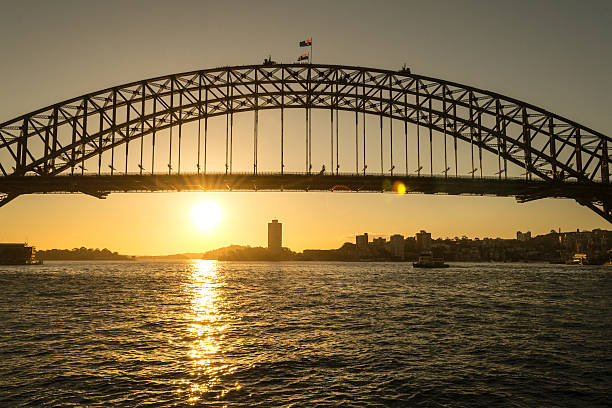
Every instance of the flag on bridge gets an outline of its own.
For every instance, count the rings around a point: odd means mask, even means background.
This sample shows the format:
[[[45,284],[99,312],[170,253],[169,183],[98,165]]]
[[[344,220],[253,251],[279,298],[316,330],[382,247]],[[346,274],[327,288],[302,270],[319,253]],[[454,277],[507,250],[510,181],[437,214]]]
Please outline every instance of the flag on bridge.
[[[297,61],[299,61],[308,60],[309,58],[309,54],[307,53],[304,54],[298,57]]]
[[[303,40],[305,41],[300,41],[299,45],[302,47],[312,46],[312,37],[311,39]]]

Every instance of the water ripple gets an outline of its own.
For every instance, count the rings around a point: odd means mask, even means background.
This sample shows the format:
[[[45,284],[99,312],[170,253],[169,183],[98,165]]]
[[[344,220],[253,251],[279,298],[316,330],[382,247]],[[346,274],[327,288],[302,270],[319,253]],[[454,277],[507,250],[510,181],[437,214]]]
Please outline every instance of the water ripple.
[[[315,406],[370,407],[609,406],[612,382],[612,272],[605,267],[574,267],[543,265],[461,264],[442,271],[417,271],[401,263],[231,263],[196,261],[147,263],[53,263],[39,267],[0,267],[0,406],[174,406],[311,407]]]

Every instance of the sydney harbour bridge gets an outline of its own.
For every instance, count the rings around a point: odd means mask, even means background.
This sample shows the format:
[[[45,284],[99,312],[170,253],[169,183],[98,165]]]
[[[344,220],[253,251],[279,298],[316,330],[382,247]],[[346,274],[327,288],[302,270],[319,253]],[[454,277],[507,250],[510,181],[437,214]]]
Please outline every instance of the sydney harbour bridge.
[[[349,66],[313,64],[278,64],[268,60],[264,64],[216,68],[157,77],[90,93],[31,112],[0,124],[0,207],[24,193],[83,193],[103,198],[111,192],[146,191],[352,191],[513,196],[520,202],[550,197],[574,199],[612,223],[612,192],[610,188],[609,149],[612,144],[610,137],[539,107],[486,90],[411,73],[407,68],[395,71]],[[238,117],[248,116],[248,132],[235,130]],[[262,126],[261,117],[274,114],[274,128]]]

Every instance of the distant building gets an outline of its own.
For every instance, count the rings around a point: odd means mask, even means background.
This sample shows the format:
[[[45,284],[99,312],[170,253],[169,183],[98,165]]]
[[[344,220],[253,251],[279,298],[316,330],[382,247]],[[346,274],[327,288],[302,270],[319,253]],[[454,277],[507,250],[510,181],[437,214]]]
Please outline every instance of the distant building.
[[[404,242],[405,246],[404,252],[406,257],[408,257],[408,253],[416,253],[418,250],[416,240],[416,238],[411,236],[412,237],[406,237]]]
[[[419,231],[421,232],[416,233],[416,238],[417,244],[420,249],[430,249],[432,241],[431,235],[432,234],[427,232],[424,230]]]
[[[399,234],[395,234],[390,237],[389,245],[390,251],[393,256],[403,260],[405,257],[405,243],[404,236]]]
[[[377,238],[374,238],[372,242],[372,246],[375,248],[382,249],[384,249],[386,245],[386,239],[381,237]]]
[[[527,233],[522,233],[521,231],[517,231],[516,235],[517,237],[516,239],[523,242],[528,240],[532,238],[531,236],[531,232],[529,231],[525,232]]]
[[[368,237],[368,233],[364,233],[363,235],[357,235],[356,238],[356,246],[358,250],[366,250],[368,247],[369,238]]]
[[[282,251],[282,223],[279,223],[277,219],[271,221],[273,222],[268,223],[268,250],[275,255],[280,255]]]

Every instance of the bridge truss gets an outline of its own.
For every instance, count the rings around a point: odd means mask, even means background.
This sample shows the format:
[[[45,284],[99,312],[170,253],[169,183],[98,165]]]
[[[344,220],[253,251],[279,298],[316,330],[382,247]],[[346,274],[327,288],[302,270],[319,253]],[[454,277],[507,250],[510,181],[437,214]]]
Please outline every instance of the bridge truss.
[[[80,96],[21,116],[0,125],[0,207],[23,193],[80,192],[102,197],[112,191],[132,191],[212,189],[274,189],[333,190],[338,186],[354,191],[385,191],[390,182],[401,181],[412,191],[431,193],[512,195],[523,201],[547,197],[571,197],[612,223],[609,159],[610,137],[536,106],[491,92],[439,79],[413,74],[409,70],[392,71],[350,66],[303,64],[267,64],[218,68],[171,75],[131,83]],[[265,110],[280,111],[278,172],[272,175],[258,171],[260,146],[259,113]],[[304,109],[303,173],[286,173],[285,168],[285,113],[287,109]],[[329,110],[329,170],[325,173],[313,173],[312,110]],[[354,112],[354,165],[340,164],[339,114],[343,111]],[[252,146],[233,146],[234,114],[253,112]],[[210,151],[208,121],[216,116],[226,116],[225,151]],[[193,173],[187,174],[182,160],[184,137],[197,138],[197,162]],[[233,156],[236,149],[252,149],[252,173],[240,175],[234,171]],[[166,160],[155,153],[161,142],[156,136],[165,131],[170,133],[164,152],[167,156],[167,171],[155,173],[156,161]],[[483,153],[496,157],[497,169],[492,176],[483,172]],[[212,169],[207,165],[211,155],[224,155],[224,168]],[[366,116],[378,119],[380,132],[366,133]],[[380,163],[373,163],[365,150],[374,145],[380,152]],[[469,175],[460,175],[458,163],[462,160],[470,164]],[[509,166],[523,169],[519,179],[509,175]],[[197,132],[183,133],[184,125],[197,122]],[[128,169],[129,157],[138,161],[136,174]],[[445,167],[434,175],[434,156]],[[434,152],[434,140],[443,141],[440,151]],[[397,133],[397,120],[403,125],[403,132]],[[457,147],[469,144],[468,154]],[[397,139],[403,139],[402,148],[398,148]]]

